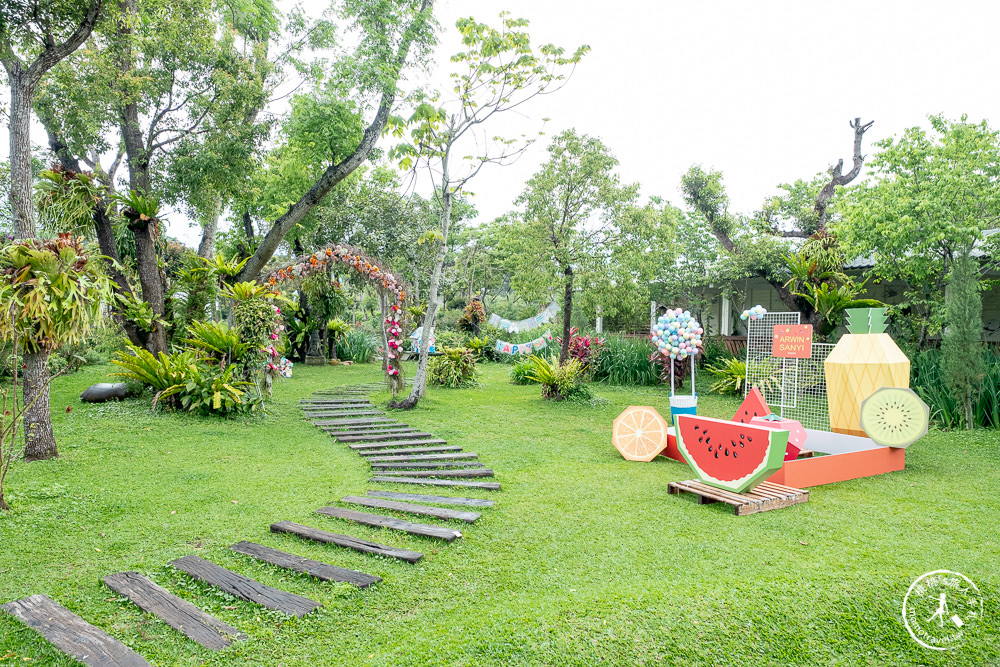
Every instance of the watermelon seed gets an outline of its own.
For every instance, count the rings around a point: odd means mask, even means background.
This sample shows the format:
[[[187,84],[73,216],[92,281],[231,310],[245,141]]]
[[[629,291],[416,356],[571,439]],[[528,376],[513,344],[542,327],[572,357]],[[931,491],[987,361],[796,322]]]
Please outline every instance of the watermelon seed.
[[[752,437],[747,436],[749,437],[747,437],[748,442],[752,442]]]
[[[726,449],[725,450],[725,455],[728,456],[729,454],[728,448]]]
[[[707,437],[705,441],[707,443],[705,444],[710,443],[710,437]]]
[[[716,451],[714,455],[716,459],[717,458],[719,457],[719,456],[718,452]]]
[[[694,429],[696,431],[700,430],[700,428],[697,424],[696,426],[695,424]]]
[[[710,452],[714,450],[713,449],[710,445],[708,448],[709,453]]]
[[[704,442],[704,438],[700,437],[699,440],[699,442]]]
[[[740,435],[741,440],[742,439],[746,438],[745,437],[745,436],[742,432]]]
[[[737,454],[734,450],[733,455],[734,460],[736,457],[737,459]]]

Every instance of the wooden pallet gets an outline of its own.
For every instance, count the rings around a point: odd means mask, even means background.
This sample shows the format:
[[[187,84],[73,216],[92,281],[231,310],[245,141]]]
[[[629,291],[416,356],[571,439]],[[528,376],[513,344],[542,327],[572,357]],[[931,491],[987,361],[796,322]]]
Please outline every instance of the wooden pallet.
[[[739,494],[713,487],[696,480],[669,483],[668,492],[675,495],[684,492],[695,494],[698,498],[698,504],[706,504],[722,502],[733,506],[737,517],[786,507],[797,504],[809,502],[809,491],[768,482],[763,482],[745,493]]]

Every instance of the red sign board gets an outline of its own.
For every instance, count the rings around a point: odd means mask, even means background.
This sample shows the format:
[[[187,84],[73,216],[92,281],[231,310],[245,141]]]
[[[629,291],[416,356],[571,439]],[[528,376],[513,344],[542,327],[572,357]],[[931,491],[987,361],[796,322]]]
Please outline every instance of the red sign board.
[[[772,356],[779,358],[810,358],[813,335],[813,325],[774,325],[773,332]]]

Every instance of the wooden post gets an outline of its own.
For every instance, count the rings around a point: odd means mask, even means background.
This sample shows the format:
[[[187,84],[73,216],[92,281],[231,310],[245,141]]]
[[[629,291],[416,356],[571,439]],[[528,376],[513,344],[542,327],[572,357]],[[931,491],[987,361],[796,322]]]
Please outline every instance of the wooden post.
[[[651,333],[656,323],[656,315],[657,305],[655,301],[651,301],[650,310],[650,329]]]
[[[602,307],[599,303],[596,307],[596,333],[599,334],[603,333],[603,326]]]

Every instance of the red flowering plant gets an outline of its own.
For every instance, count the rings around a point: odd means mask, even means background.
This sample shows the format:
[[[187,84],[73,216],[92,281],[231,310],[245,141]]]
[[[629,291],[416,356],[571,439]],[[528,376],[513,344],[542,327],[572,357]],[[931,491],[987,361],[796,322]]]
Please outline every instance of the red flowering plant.
[[[570,358],[579,361],[584,368],[588,368],[596,356],[604,342],[596,335],[592,335],[581,336],[577,335],[579,331],[579,327],[573,327],[570,331],[570,337],[568,353]],[[563,337],[556,338],[561,346],[563,343]]]

